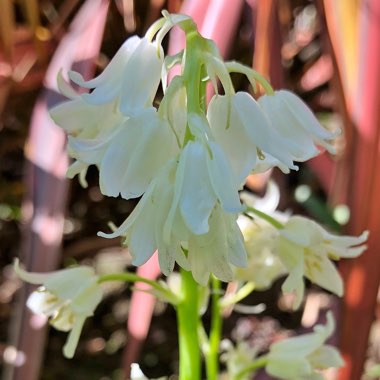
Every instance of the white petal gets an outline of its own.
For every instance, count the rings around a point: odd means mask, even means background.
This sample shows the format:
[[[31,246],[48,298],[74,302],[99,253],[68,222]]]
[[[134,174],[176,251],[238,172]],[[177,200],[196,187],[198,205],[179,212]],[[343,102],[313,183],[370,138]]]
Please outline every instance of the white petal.
[[[335,347],[328,345],[324,345],[310,356],[309,359],[314,367],[317,369],[338,368],[343,366],[344,362],[339,352]]]
[[[211,185],[208,170],[205,164],[209,158],[206,148],[200,142],[189,142],[181,153],[180,160],[185,160],[185,174],[180,203],[180,209],[185,222],[192,232],[196,234],[204,234],[209,230],[208,220],[216,201],[216,196]]]
[[[67,133],[76,135],[81,132],[84,128],[88,128],[91,124],[98,121],[96,108],[94,106],[86,104],[81,97],[77,99],[63,102],[54,107],[49,110],[49,113],[51,117],[57,125],[64,129]]]
[[[62,305],[62,300],[58,299],[56,296],[49,292],[43,287],[41,287],[36,291],[32,292],[28,298],[26,305],[33,313],[38,314],[42,314],[48,317],[53,315],[56,310]]]
[[[330,291],[334,293],[340,297],[343,295],[343,282],[341,277],[335,266],[326,256],[321,256],[316,263],[316,265],[310,264],[305,274],[307,278],[308,278],[314,283],[325,289]]]
[[[267,372],[271,375],[276,377],[282,379],[294,380],[302,377],[306,378],[312,373],[312,369],[309,363],[304,358],[300,357],[292,357],[290,361],[288,357],[280,358],[269,356],[268,359],[268,363],[265,368]]]
[[[212,133],[217,143],[221,146],[229,160],[235,178],[235,182],[239,184],[244,183],[246,178],[255,166],[257,154],[256,147],[248,137],[246,130],[236,117],[236,113],[231,111],[231,98],[224,96],[214,96],[211,101],[208,108],[207,115],[212,131]]]
[[[132,363],[131,366],[131,370],[130,377],[131,375],[131,380],[147,380],[149,379],[145,377],[138,364],[136,363]]]
[[[162,59],[158,57],[155,44],[149,42],[145,37],[133,53],[126,66],[123,76],[121,77],[122,83],[120,103],[120,110],[124,115],[131,116],[136,115],[144,108],[152,103],[160,81],[161,75]]]
[[[92,316],[96,308],[101,301],[103,296],[102,289],[97,282],[93,282],[92,286],[90,281],[87,286],[82,286],[82,290],[78,292],[72,300],[70,307],[73,312],[78,315],[88,316]]]
[[[295,169],[287,144],[273,128],[266,115],[256,101],[247,92],[237,92],[232,100],[233,104],[233,112],[236,112],[236,116],[244,126],[253,143],[265,153],[269,154],[283,163],[291,169]]]
[[[89,103],[96,105],[109,102],[120,94],[122,83],[121,79],[126,75],[125,70],[127,64],[131,57],[131,56],[141,43],[142,40],[138,36],[133,36],[128,38],[115,55],[109,64],[99,76],[86,82],[79,73],[73,72],[69,72],[69,76],[71,80],[82,87],[89,88],[95,88],[91,94],[83,94],[82,97]]]
[[[288,110],[284,105],[281,98],[275,95],[265,95],[259,98],[258,102],[270,120],[273,126],[280,135],[285,139],[289,140],[292,154],[297,161],[305,161],[319,154],[320,152],[316,147],[310,134],[303,127],[299,122],[293,113]]]
[[[226,229],[223,220],[223,211],[218,208],[215,209],[210,218],[210,229],[208,233],[201,235],[192,235],[189,239],[189,250],[188,257],[192,273],[196,281],[203,285],[207,283],[209,277],[209,273],[213,273],[217,277],[223,281],[232,281],[233,277],[232,270],[228,262],[228,246],[226,236]]]
[[[277,94],[281,96],[281,100],[285,103],[288,108],[288,110],[292,112],[294,117],[296,117],[301,125],[305,128],[320,142],[324,140],[330,140],[336,137],[336,135],[340,133],[339,129],[334,133],[329,131],[321,126],[311,110],[307,106],[298,96],[291,92],[286,90],[280,90]]]
[[[226,232],[226,239],[228,247],[228,259],[230,263],[238,267],[247,267],[247,254],[246,249],[244,243],[244,238],[236,222],[235,217],[228,214],[227,213],[224,217]]]
[[[136,221],[144,210],[144,207],[151,197],[156,185],[156,181],[152,181],[147,190],[134,209],[127,219],[113,232],[111,233],[98,232],[97,235],[101,237],[108,238],[114,238],[122,236],[126,234],[126,233]]]
[[[74,326],[76,318],[75,314],[72,311],[69,306],[62,306],[61,308],[56,310],[55,314],[51,320],[50,318],[50,323],[56,330],[66,332],[70,331]]]
[[[125,172],[122,176],[123,184],[122,182],[121,195],[126,199],[142,195],[161,167],[163,167],[168,160],[176,154],[173,149],[174,145],[174,136],[167,123],[158,119],[147,121],[144,126],[145,132],[135,143],[132,155],[126,164]]]
[[[207,166],[212,186],[224,210],[231,213],[237,213],[243,210],[243,206],[241,205],[238,190],[239,185],[234,180],[229,163],[224,154],[223,150],[214,142],[210,141],[209,145],[212,155],[211,159],[207,160]]]

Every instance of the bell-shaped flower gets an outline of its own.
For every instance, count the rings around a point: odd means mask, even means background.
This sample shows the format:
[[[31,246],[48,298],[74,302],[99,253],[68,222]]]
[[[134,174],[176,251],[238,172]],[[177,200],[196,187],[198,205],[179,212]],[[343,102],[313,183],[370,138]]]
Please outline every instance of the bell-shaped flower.
[[[88,103],[80,97],[70,85],[64,81],[61,73],[58,74],[58,87],[61,92],[70,99],[55,106],[49,111],[50,115],[56,124],[63,129],[69,135],[67,149],[70,156],[76,158],[75,162],[68,169],[67,176],[71,178],[80,173],[86,173],[88,166],[92,164],[99,165],[102,157],[101,151],[104,155],[104,150],[99,149],[95,154],[88,153],[85,160],[80,159],[77,151],[80,150],[83,141],[91,141],[94,145],[98,145],[109,140],[109,139],[115,131],[127,119],[118,111],[115,103],[110,103],[99,105],[93,105]]]
[[[326,325],[318,325],[314,327],[314,332],[295,337],[288,338],[271,345],[267,358],[266,370],[270,375],[279,379],[290,380],[322,380],[325,378],[318,371],[330,368],[340,368],[344,363],[337,349],[332,346],[325,343],[334,331],[335,325],[332,313],[327,313],[327,321]]]
[[[277,241],[279,236],[279,232],[274,226],[263,220],[259,219],[255,220],[243,215],[239,215],[237,222],[244,237],[244,241],[247,253],[248,263],[246,268],[237,268],[235,272],[235,280],[253,282],[256,289],[261,290],[268,289],[277,278],[286,273],[286,270],[279,257],[277,251]]]
[[[343,296],[343,282],[334,264],[331,260],[338,260],[341,258],[353,258],[358,256],[367,248],[363,243],[368,239],[368,231],[363,232],[359,237],[345,236],[336,236],[329,233],[314,221],[300,216],[294,216],[289,218],[283,229],[280,230],[280,237],[278,241],[278,253],[289,274],[282,287],[284,292],[295,292],[296,298],[294,307],[298,308],[302,300],[304,292],[304,276],[314,283],[340,296]]]
[[[270,121],[273,128],[285,139],[293,142],[291,153],[295,161],[305,161],[319,154],[320,152],[316,145],[322,146],[330,152],[335,154],[335,150],[331,142],[341,131],[331,132],[322,127],[312,112],[302,100],[298,96],[291,92],[286,90],[275,91],[273,95],[264,95],[258,99],[258,103]]]
[[[246,255],[242,237],[236,222],[236,213],[242,210],[237,188],[231,175],[228,162],[219,146],[211,140],[206,144],[196,140],[188,142],[177,158],[172,159],[158,172],[140,201],[126,221],[112,235],[100,234],[105,237],[126,236],[126,242],[133,257],[133,264],[138,266],[146,262],[157,248],[161,270],[167,275],[172,271],[176,260],[184,269],[191,269],[196,280],[201,283],[206,284],[210,272],[226,282],[232,279],[232,272],[230,264],[243,267],[246,263]],[[184,254],[183,249],[188,250],[188,256]]]
[[[27,272],[20,268],[18,260],[14,267],[16,272],[21,279],[31,284],[42,285],[28,297],[27,305],[33,313],[44,315],[49,318],[52,326],[61,331],[70,332],[63,350],[64,355],[68,358],[72,358],[79,340],[81,331],[86,318],[92,316],[95,309],[102,299],[102,290],[98,283],[98,278],[91,267],[83,266],[75,267],[48,273],[37,273]]]
[[[220,95],[214,96],[209,105],[207,115],[215,141],[222,147],[231,163],[236,180],[243,184],[250,171],[261,172],[267,170],[274,166],[278,166],[283,172],[288,173],[290,169],[296,170],[299,168],[293,164],[293,158],[291,151],[293,143],[290,141],[285,141],[272,126],[267,116],[259,105],[250,94],[242,91],[232,95]]]
[[[91,93],[81,95],[86,102],[94,105],[98,105],[112,102],[116,100],[122,113],[127,116],[137,116],[144,108],[152,106],[153,101],[161,78],[161,72],[163,60],[162,48],[159,47],[161,54],[157,53],[157,44],[144,37],[132,36],[126,40],[109,64],[99,76],[86,82],[79,73],[73,71],[69,73],[70,79],[78,85],[88,89],[93,89]]]

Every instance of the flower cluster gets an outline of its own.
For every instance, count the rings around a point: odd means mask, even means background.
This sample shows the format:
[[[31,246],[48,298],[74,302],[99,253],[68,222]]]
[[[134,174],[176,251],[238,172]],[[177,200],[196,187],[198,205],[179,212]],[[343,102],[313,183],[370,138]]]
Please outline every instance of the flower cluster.
[[[144,38],[133,36],[126,41],[103,72],[95,78],[86,82],[79,73],[70,72],[69,77],[76,85],[93,91],[80,95],[60,77],[60,90],[71,99],[51,109],[52,118],[68,133],[68,150],[75,161],[69,170],[69,176],[80,174],[83,181],[88,165],[98,165],[100,190],[107,196],[120,196],[126,199],[142,197],[134,211],[118,229],[111,234],[99,233],[104,237],[124,236],[135,265],[142,265],[157,249],[162,272],[169,275],[175,263],[192,272],[197,282],[207,284],[211,272],[223,281],[233,280],[233,267],[245,267],[247,262],[243,238],[236,222],[238,213],[243,210],[238,193],[250,172],[261,172],[275,166],[286,172],[297,169],[296,161],[302,162],[318,154],[320,146],[333,151],[330,141],[337,135],[324,129],[303,102],[294,94],[288,91],[274,92],[266,81],[253,70],[233,62],[224,62],[213,42],[202,37],[188,16],[165,14],[163,19],[153,25]],[[164,57],[160,42],[173,25],[177,25],[185,31],[187,48],[174,57]],[[229,72],[242,72],[254,86],[261,84],[267,93],[257,100],[245,92],[235,92]],[[214,85],[215,94],[206,108],[204,84],[208,80]],[[182,73],[167,84],[167,72],[176,64],[182,65]],[[160,83],[165,92],[159,106],[155,106],[154,100]],[[218,80],[222,84],[224,95],[218,94]]]

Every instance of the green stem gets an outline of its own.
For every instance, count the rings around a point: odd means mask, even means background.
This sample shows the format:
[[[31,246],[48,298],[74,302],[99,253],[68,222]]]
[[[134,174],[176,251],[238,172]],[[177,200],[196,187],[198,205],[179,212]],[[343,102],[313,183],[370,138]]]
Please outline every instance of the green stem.
[[[145,283],[149,285],[158,292],[162,294],[167,300],[173,304],[178,303],[178,297],[174,294],[168,289],[164,287],[154,280],[150,280],[132,273],[126,272],[121,273],[116,273],[103,275],[99,276],[98,281],[99,284],[105,282],[112,281],[116,281],[136,283],[136,282]]]
[[[222,324],[221,311],[220,304],[219,299],[220,301],[221,282],[212,275],[212,287],[211,310],[211,326],[209,340],[209,350],[206,357],[206,362],[207,380],[217,380],[219,371],[219,349],[221,336]]]
[[[249,374],[263,367],[267,364],[268,360],[266,356],[261,356],[263,357],[260,357],[249,365],[239,372],[238,372],[234,378],[234,380],[239,380],[244,376]]]
[[[257,81],[263,88],[268,95],[274,95],[274,91],[268,80],[263,76],[259,73],[251,68],[240,63],[235,61],[230,61],[225,63],[226,66],[229,72],[235,72],[244,74],[250,82],[255,92],[256,92],[256,85],[255,81]]]
[[[248,213],[250,212],[265,220],[271,224],[278,229],[283,229],[284,227],[285,226],[274,218],[267,214],[253,207],[247,206],[245,212]]]
[[[248,282],[242,286],[236,293],[231,295],[232,296],[226,296],[222,299],[220,301],[220,305],[221,309],[226,309],[224,308],[230,307],[234,305],[240,301],[245,298],[250,294],[252,293],[255,288],[255,284],[252,282]]]
[[[176,307],[178,324],[179,344],[179,354],[180,358],[179,369],[179,380],[200,380],[201,376],[201,371],[200,348],[198,334],[200,319],[198,313],[198,285],[194,280],[191,273],[181,269],[181,300]]]
[[[187,112],[189,113],[202,114],[202,92],[206,91],[201,84],[202,66],[202,61],[199,52],[199,39],[202,38],[196,30],[186,33],[185,62],[183,70],[183,78],[186,89],[187,99]],[[189,126],[187,124],[183,146],[185,146],[187,142],[194,139]]]
[[[156,33],[162,28],[166,21],[167,20],[163,17],[159,19],[150,26],[145,35],[145,37],[149,40],[147,41],[152,41]]]

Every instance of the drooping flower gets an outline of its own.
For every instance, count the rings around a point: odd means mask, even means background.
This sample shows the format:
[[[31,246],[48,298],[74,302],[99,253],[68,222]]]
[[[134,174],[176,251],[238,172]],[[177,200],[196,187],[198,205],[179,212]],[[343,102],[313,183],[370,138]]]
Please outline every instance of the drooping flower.
[[[353,258],[359,256],[367,247],[363,243],[368,239],[368,231],[363,232],[359,237],[345,236],[336,236],[329,233],[314,221],[300,216],[294,216],[289,218],[283,229],[279,230],[280,236],[278,243],[278,253],[289,274],[282,287],[284,292],[295,292],[296,298],[294,307],[298,308],[302,300],[304,292],[304,276],[314,283],[340,296],[343,296],[343,285],[342,280],[335,266],[331,260],[338,260],[341,258]]]
[[[67,83],[64,80],[61,73],[58,74],[58,86],[61,93],[70,99],[61,103],[49,110],[50,115],[56,124],[63,129],[69,135],[67,147],[69,156],[76,158],[72,165],[68,168],[67,177],[72,178],[79,173],[81,175],[83,182],[89,165],[99,165],[103,154],[105,144],[100,144],[107,142],[115,131],[122,125],[126,118],[118,111],[115,102],[99,105],[93,105],[88,103]],[[81,160],[77,152],[83,141],[89,141],[96,145],[101,145],[95,154],[90,155],[91,152],[88,153],[85,160]]]
[[[324,376],[316,371],[331,368],[340,368],[344,363],[337,349],[330,345],[324,344],[331,335],[334,330],[335,323],[331,311],[327,315],[327,325],[315,325],[313,333],[305,334],[300,336],[288,338],[271,345],[267,358],[266,370],[270,375],[280,379],[289,380],[323,380]]]
[[[291,169],[296,170],[299,168],[293,164],[293,157],[290,153],[293,143],[282,139],[275,129],[272,126],[269,120],[257,102],[247,93],[241,92],[232,95],[214,96],[210,103],[207,114],[213,135],[218,143],[222,146],[231,162],[235,172],[241,174],[236,179],[243,183],[245,179],[251,171],[260,172],[265,171],[274,166],[278,166],[283,172],[288,173]]]
[[[86,318],[92,316],[95,309],[102,299],[102,291],[97,282],[98,278],[91,267],[81,266],[48,273],[37,273],[27,272],[20,268],[18,260],[16,260],[14,267],[15,271],[21,279],[31,284],[42,285],[28,297],[27,305],[33,313],[44,315],[50,319],[50,324],[58,330],[70,333],[63,349],[64,355],[68,358],[72,358],[75,352],[83,325]]]
[[[72,81],[84,88],[93,89],[92,93],[79,94],[65,81],[60,73],[58,77],[59,91],[71,100],[62,103],[50,110],[51,115],[56,124],[64,129],[69,136],[68,143],[68,151],[70,156],[76,159],[69,169],[67,175],[71,178],[80,173],[81,182],[85,185],[85,177],[88,166],[94,164],[99,166],[111,138],[118,129],[122,129],[129,118],[136,118],[135,123],[139,121],[142,114],[152,115],[152,105],[160,80],[163,57],[161,45],[157,51],[157,43],[151,42],[146,38],[140,38],[134,35],[124,43],[109,64],[99,76],[86,82],[79,73],[70,72],[69,76]],[[152,120],[142,122],[152,123]]]
[[[69,74],[70,79],[80,86],[89,89],[93,89],[92,93],[86,93],[81,96],[87,103],[95,105],[105,104],[116,101],[121,113],[127,116],[136,116],[147,107],[151,107],[161,78],[161,72],[163,60],[163,53],[160,45],[159,50],[162,54],[158,54],[156,42],[151,42],[145,37],[133,36],[127,39],[101,74],[97,77],[86,82],[79,73],[71,71]]]
[[[283,139],[293,141],[291,152],[295,160],[300,162],[305,161],[319,154],[320,150],[317,148],[316,144],[325,148],[331,153],[335,153],[335,149],[330,142],[341,132],[339,130],[331,132],[323,128],[312,112],[302,100],[295,94],[287,90],[275,91],[273,95],[269,94],[264,95],[258,99],[258,103],[270,121],[272,126]]]

